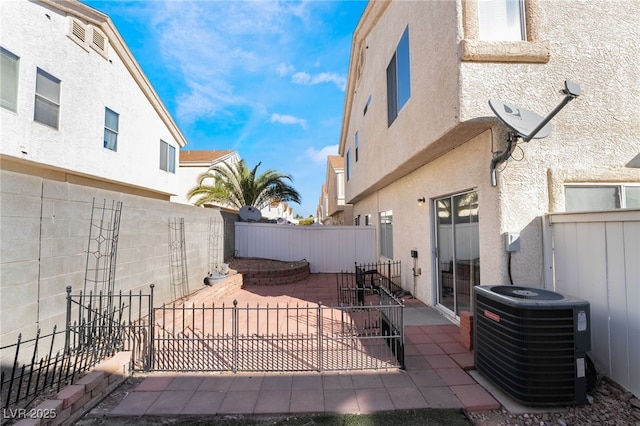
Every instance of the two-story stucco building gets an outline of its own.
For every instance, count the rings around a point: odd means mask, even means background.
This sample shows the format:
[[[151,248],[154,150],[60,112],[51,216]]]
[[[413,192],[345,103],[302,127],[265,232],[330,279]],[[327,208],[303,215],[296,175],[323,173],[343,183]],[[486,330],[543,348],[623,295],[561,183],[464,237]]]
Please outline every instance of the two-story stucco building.
[[[77,1],[21,0],[0,3],[0,46],[1,52],[0,89],[0,346],[14,343],[19,333],[26,339],[34,336],[38,327],[48,334],[55,324],[64,331],[66,286],[71,286],[74,293],[83,290],[98,290],[97,279],[109,284],[108,290],[131,290],[148,292],[150,283],[154,283],[157,300],[169,300],[196,287],[207,273],[210,255],[207,251],[211,219],[222,220],[218,212],[170,202],[170,197],[181,192],[176,172],[180,150],[187,142],[108,16]],[[170,252],[170,239],[180,237],[187,248],[183,251]],[[169,233],[170,223],[185,224],[174,236]],[[189,269],[173,270],[174,265],[186,265],[188,259]]]
[[[323,214],[321,223],[325,225],[351,225],[359,220],[353,218],[351,205],[345,203],[345,181],[344,158],[337,155],[329,155],[327,158],[327,167],[326,171],[325,182],[322,186],[323,195],[317,210]]]
[[[452,316],[470,308],[472,285],[509,283],[541,287],[547,285],[543,248],[545,233],[544,215],[553,212],[640,206],[640,109],[636,107],[640,96],[640,3],[632,2],[580,2],[525,0],[520,2],[460,0],[420,2],[369,2],[354,33],[339,151],[346,161],[346,202],[353,204],[353,217],[370,217],[377,230],[379,257],[403,261],[403,287]],[[494,98],[535,112],[545,118],[566,96],[560,92],[566,79],[581,85],[581,94],[553,117],[550,136],[525,143],[521,136],[508,148],[509,130],[493,113],[487,102]]]

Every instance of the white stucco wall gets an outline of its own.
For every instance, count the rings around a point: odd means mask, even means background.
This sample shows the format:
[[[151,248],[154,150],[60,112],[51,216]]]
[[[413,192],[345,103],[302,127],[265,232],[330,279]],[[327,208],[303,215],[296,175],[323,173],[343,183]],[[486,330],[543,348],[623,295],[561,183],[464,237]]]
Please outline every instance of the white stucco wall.
[[[0,39],[3,47],[20,57],[17,113],[1,108],[2,135],[1,154],[19,159],[69,171],[73,173],[152,190],[165,194],[178,193],[178,177],[159,168],[161,139],[176,148],[176,169],[180,145],[151,104],[112,46],[108,46],[108,60],[92,49],[85,50],[68,37],[69,19],[58,11],[31,1],[2,1],[0,19]],[[36,71],[38,67],[61,80],[59,130],[33,121]],[[103,141],[105,106],[119,114],[119,131],[117,152],[104,148]]]
[[[530,33],[536,40],[506,45],[480,46],[485,55],[464,57],[471,34],[465,34],[463,2],[391,2],[385,10],[381,4],[369,4],[355,34],[353,49],[357,50],[362,40],[367,46],[361,80],[357,81],[358,50],[352,53],[347,97],[340,147],[342,156],[350,149],[352,157],[355,131],[359,136],[359,162],[352,162],[352,176],[346,187],[346,202],[354,202],[354,215],[372,214],[372,223],[377,226],[379,211],[393,210],[394,258],[403,262],[403,286],[413,292],[411,248],[419,251],[418,265],[423,273],[416,279],[417,297],[429,303],[435,302],[436,277],[433,272],[433,220],[428,204],[419,208],[416,200],[424,196],[427,200],[473,189],[479,193],[481,282],[485,284],[508,283],[509,271],[504,236],[506,232],[520,233],[520,250],[511,254],[511,271],[514,284],[544,287],[543,246],[543,225],[540,217],[549,212],[564,211],[564,184],[574,182],[640,182],[638,159],[640,152],[640,112],[634,101],[640,98],[640,40],[637,23],[640,19],[640,3],[609,2],[603,11],[602,2],[555,2],[531,0]],[[553,132],[548,138],[519,144],[511,160],[498,166],[498,186],[490,186],[489,164],[494,154],[504,149],[505,127],[498,122],[487,103],[493,98],[511,102],[545,115],[560,103],[565,79],[581,84],[582,95],[570,103],[553,119]],[[392,125],[387,127],[386,70],[401,33],[408,24],[411,61],[411,97]],[[363,109],[370,94],[373,99],[365,115]],[[492,48],[495,56],[487,57]]]

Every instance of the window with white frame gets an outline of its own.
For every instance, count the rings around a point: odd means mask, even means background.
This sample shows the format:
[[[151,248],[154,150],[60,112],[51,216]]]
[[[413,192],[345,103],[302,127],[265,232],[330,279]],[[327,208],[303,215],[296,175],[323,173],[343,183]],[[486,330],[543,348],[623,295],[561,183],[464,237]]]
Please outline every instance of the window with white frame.
[[[488,41],[519,41],[526,40],[525,12],[524,5],[524,0],[477,0],[478,26],[478,39]]]
[[[366,216],[365,214],[365,226],[370,226],[371,224],[371,214],[367,214]]]
[[[626,208],[640,208],[640,184],[587,184],[583,185],[565,185],[565,209],[567,212],[612,210]]]
[[[166,142],[161,140],[160,143],[160,169],[171,173],[175,173],[176,152],[176,148]]]
[[[359,138],[358,132],[356,132],[355,135],[355,162],[358,162],[359,154],[358,152]]]
[[[105,112],[104,139],[104,148],[111,149],[109,150],[117,151],[118,134],[119,126],[119,114],[118,114],[109,108],[105,107]]]
[[[347,150],[345,160],[346,174],[346,178],[348,182],[351,178],[351,168],[352,170],[351,161],[351,155],[350,150],[351,149]]]
[[[19,78],[19,57],[7,50],[0,47],[1,58],[0,65],[0,106],[12,111],[17,112],[18,76]]]
[[[409,43],[409,30],[407,25],[402,35],[398,45],[386,70],[387,80],[387,100],[388,122],[389,127],[394,122],[399,112],[406,103],[410,97],[410,66]]]
[[[540,40],[539,31],[541,18],[542,0],[464,0],[462,4],[463,27],[464,37],[460,44],[461,48],[461,57],[462,61],[481,62],[549,63],[550,58],[550,46],[548,41]]]
[[[60,89],[61,81],[55,77],[43,70],[39,68],[37,69],[35,99],[34,120],[52,127],[58,129],[59,123],[60,101]]]
[[[380,255],[389,259],[393,259],[393,215],[392,211],[386,211],[384,212],[379,213],[380,222],[379,220],[380,228],[379,232],[380,236]]]

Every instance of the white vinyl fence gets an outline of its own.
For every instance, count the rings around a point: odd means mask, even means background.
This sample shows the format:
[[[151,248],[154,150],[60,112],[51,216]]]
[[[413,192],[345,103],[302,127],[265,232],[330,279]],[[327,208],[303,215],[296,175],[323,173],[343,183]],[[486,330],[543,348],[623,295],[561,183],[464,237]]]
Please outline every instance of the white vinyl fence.
[[[553,283],[555,291],[590,301],[592,349],[590,354],[600,371],[636,395],[640,395],[640,210],[619,210],[603,212],[553,214],[548,216],[551,232]]]
[[[377,253],[375,228],[368,226],[294,226],[259,223],[235,222],[235,244],[237,257],[255,257],[289,261],[306,259],[310,264],[311,273],[329,273],[354,270],[355,263],[372,263],[377,261]]]

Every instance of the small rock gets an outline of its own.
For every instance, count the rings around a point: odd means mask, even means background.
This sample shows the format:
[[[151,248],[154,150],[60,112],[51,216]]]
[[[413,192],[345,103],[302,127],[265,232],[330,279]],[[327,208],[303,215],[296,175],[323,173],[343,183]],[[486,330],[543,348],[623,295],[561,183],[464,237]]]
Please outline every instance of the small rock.
[[[639,399],[634,397],[629,399],[629,403],[634,407],[636,408],[640,408],[640,401]]]

